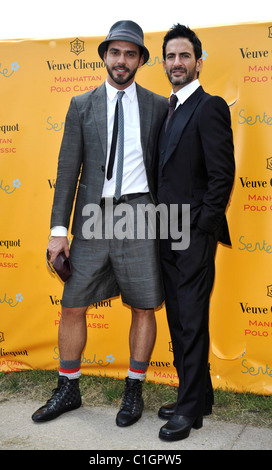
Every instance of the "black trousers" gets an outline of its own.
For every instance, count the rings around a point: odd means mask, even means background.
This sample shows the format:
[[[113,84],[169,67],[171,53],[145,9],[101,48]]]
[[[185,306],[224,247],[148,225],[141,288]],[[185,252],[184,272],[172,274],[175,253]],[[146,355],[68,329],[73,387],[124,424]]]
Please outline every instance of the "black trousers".
[[[188,249],[175,251],[171,248],[172,239],[160,240],[160,245],[162,269],[165,292],[165,300],[168,322],[172,341],[175,365],[179,379],[178,400],[176,414],[187,416],[198,416],[202,414],[205,403],[205,398],[207,387],[212,387],[208,367],[209,343],[209,302],[214,280],[215,267],[214,262],[217,240],[214,235],[209,234],[196,227],[191,227],[190,240],[190,245]]]

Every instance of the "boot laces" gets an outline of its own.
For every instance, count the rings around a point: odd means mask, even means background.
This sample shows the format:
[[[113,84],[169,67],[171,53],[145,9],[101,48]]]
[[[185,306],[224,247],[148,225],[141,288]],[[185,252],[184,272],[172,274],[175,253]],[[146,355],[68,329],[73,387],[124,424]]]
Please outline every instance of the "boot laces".
[[[139,403],[141,399],[141,385],[140,383],[136,383],[134,384],[126,385],[122,402],[121,407],[122,410],[133,411],[137,408],[138,401]]]

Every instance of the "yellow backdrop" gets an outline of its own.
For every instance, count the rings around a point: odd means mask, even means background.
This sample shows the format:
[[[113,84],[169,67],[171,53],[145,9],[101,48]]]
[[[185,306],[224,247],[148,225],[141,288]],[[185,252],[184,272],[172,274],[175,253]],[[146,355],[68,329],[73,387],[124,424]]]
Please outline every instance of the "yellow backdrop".
[[[55,183],[58,153],[63,131],[64,121],[71,97],[99,86],[106,79],[106,72],[96,50],[103,37],[80,37],[78,38],[0,41],[0,201],[1,207],[0,256],[0,371],[36,369],[54,369],[58,367],[57,331],[60,318],[60,301],[63,287],[61,282],[50,273],[45,263],[45,254],[49,232],[49,223]],[[232,388],[237,391],[272,394],[272,284],[271,263],[272,245],[271,222],[272,209],[271,92],[272,66],[272,22],[234,25],[197,29],[202,43],[204,64],[200,79],[206,92],[222,95],[230,105],[234,135],[236,166],[236,177],[228,212],[233,248],[218,246],[216,261],[216,279],[211,301],[210,327],[211,339],[210,359],[212,379],[215,387]],[[129,353],[128,338],[131,311],[117,299],[111,299],[90,307],[87,314],[88,340],[82,359],[82,373],[124,378],[127,373]],[[178,384],[178,379],[174,368],[170,337],[164,308],[157,311],[158,334],[146,379],[159,383]],[[138,83],[167,97],[171,89],[162,68],[162,40],[165,32],[145,33],[145,42],[150,51],[150,60],[137,74]]]

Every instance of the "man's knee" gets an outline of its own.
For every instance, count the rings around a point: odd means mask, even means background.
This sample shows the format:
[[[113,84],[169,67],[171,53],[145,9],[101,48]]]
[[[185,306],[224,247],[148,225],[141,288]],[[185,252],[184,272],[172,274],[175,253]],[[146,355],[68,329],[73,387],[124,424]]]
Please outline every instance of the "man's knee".
[[[71,307],[62,307],[62,311],[61,315],[63,319],[77,318],[80,317],[84,316],[86,313],[87,307],[75,307],[77,308]]]
[[[135,318],[152,318],[154,315],[154,309],[142,309],[133,307],[131,308],[132,314]]]

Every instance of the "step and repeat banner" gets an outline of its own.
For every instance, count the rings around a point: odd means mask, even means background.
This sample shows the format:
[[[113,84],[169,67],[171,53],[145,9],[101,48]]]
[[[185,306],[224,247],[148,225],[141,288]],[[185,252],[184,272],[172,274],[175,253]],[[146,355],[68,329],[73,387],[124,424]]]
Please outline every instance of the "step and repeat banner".
[[[57,369],[59,360],[57,338],[61,310],[62,282],[49,271],[46,265],[45,256],[50,230],[49,226],[56,176],[58,154],[63,132],[65,118],[71,98],[100,86],[106,78],[106,70],[97,52],[97,46],[105,37],[75,37],[59,39],[29,39],[0,41],[0,205],[1,211],[0,246],[0,371],[4,372],[37,369]],[[218,244],[216,259],[216,278],[210,304],[210,326],[211,342],[210,353],[211,373],[214,386],[270,395],[272,391],[272,168],[272,105],[271,101],[272,81],[272,22],[266,23],[239,24],[196,29],[203,44],[203,69],[200,76],[201,84],[208,93],[221,95],[230,106],[234,136],[236,167],[236,178],[227,213],[231,232],[232,249]],[[118,297],[90,306],[87,312],[88,341],[82,357],[82,374],[105,375],[120,378],[127,376],[129,355],[128,338],[131,317],[130,310]],[[146,379],[154,382],[177,385],[178,379],[173,364],[172,348],[164,306],[156,312],[158,332]],[[150,60],[137,74],[137,83],[164,96],[170,96],[170,87],[162,66],[162,48],[163,32],[145,33],[145,42],[150,51]]]

